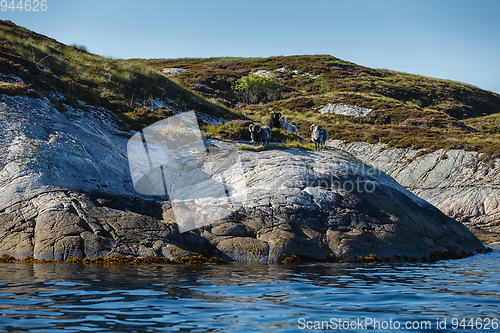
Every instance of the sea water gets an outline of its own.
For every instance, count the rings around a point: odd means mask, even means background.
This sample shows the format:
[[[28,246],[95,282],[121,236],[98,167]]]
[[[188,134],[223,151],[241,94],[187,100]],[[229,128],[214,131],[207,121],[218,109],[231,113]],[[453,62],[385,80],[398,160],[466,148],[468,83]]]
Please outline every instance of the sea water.
[[[246,265],[242,264],[203,266],[160,265],[118,266],[66,264],[36,264],[0,263],[0,332],[284,332],[299,332],[321,330],[352,332],[368,331],[373,332],[454,332],[459,331],[500,332],[500,248],[495,246],[492,252],[457,260],[442,261],[426,264],[401,263],[389,264],[307,264],[294,266],[276,265]]]

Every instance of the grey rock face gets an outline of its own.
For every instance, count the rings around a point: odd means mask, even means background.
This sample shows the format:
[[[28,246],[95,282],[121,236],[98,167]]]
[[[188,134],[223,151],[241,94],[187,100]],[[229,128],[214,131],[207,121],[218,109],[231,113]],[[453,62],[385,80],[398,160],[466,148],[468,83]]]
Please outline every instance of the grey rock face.
[[[361,116],[365,116],[373,111],[371,109],[365,108],[347,104],[343,103],[329,103],[318,108],[318,112],[322,114],[329,113],[339,114],[344,115],[357,117]]]
[[[166,74],[168,74],[175,75],[180,74],[188,70],[181,68],[167,68],[162,71]]]
[[[0,207],[10,206],[20,201],[29,199],[38,194],[62,189],[78,191],[82,189],[89,191],[104,191],[121,195],[129,194],[133,189],[127,164],[126,145],[129,134],[119,131],[110,114],[105,110],[94,108],[76,109],[67,105],[67,111],[61,113],[49,103],[49,101],[18,96],[14,97],[0,95],[0,189]]]
[[[183,233],[179,232],[170,202],[164,197],[142,196],[134,192],[126,152],[126,145],[130,135],[119,131],[107,111],[89,107],[71,108],[62,113],[53,108],[48,101],[23,97],[0,96],[1,141],[0,180],[0,253],[7,253],[20,258],[32,254],[35,258],[61,259],[119,255],[144,256],[165,256],[175,259],[194,252],[247,262],[273,263],[291,255],[322,260],[331,253],[341,260],[351,260],[372,253],[382,258],[399,255],[420,260],[428,258],[432,252],[454,251],[460,254],[476,253],[485,249],[481,242],[461,224],[446,216],[433,206],[408,191],[387,175],[362,163],[350,155],[338,150],[311,152],[272,150],[260,152],[236,151],[237,144],[214,141],[206,142],[212,153],[211,174],[230,183],[240,175],[227,173],[234,160],[223,156],[237,154],[243,166],[247,190],[246,199],[241,208],[217,222]]]
[[[259,262],[277,262],[290,255],[305,256],[321,259],[332,253],[338,258],[348,260],[360,255],[373,253],[382,258],[388,257],[393,259],[398,254],[419,260],[437,251],[473,252],[482,246],[463,225],[447,217],[434,207],[403,188],[390,177],[340,152],[267,151],[258,153],[246,152],[241,155],[247,170],[246,177],[249,186],[248,201],[241,210],[229,218],[206,227],[199,233],[214,245],[226,257],[241,260],[249,260],[248,256]],[[220,234],[221,228],[228,228],[226,233]],[[469,242],[473,247],[462,246]],[[235,228],[239,223],[243,228]]]
[[[463,223],[471,229],[479,228],[495,233],[500,233],[500,158],[493,161],[482,161],[479,153],[460,150],[440,150],[419,156],[417,150],[394,148],[389,148],[384,144],[372,144],[356,142],[346,143],[339,141],[331,141],[328,145],[347,151],[366,163],[389,174],[403,186],[415,194],[433,204],[447,215]]]

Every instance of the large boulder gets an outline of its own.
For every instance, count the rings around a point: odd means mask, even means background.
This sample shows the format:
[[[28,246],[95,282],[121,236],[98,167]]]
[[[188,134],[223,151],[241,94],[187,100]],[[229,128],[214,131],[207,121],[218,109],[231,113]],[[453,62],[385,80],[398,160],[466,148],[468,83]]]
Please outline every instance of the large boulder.
[[[193,252],[246,262],[275,263],[293,255],[299,258],[311,260],[331,259],[350,261],[373,254],[383,259],[427,260],[436,258],[464,256],[486,250],[481,242],[463,225],[445,215],[433,206],[405,189],[390,177],[338,149],[316,152],[293,150],[237,151],[238,144],[212,140],[205,142],[211,153],[211,174],[214,179],[223,179],[229,185],[243,173],[246,187],[245,200],[228,215],[210,224],[184,232],[179,231],[171,201],[165,197],[141,195],[135,191],[128,164],[127,143],[132,134],[119,131],[108,111],[90,107],[75,108],[68,105],[65,112],[60,112],[47,100],[19,97],[0,96],[1,141],[0,146],[0,253],[7,253],[20,258],[31,255],[37,258],[66,260],[71,257],[91,257],[117,255],[181,257]],[[193,185],[203,194],[203,183],[185,185],[188,193]],[[243,168],[232,168],[236,155]]]
[[[277,262],[290,255],[321,260],[332,254],[338,259],[349,260],[373,254],[383,259],[405,257],[419,261],[431,258],[437,253],[450,253],[467,254],[482,250],[483,246],[470,231],[461,224],[445,215],[436,208],[405,189],[387,175],[340,151],[312,152],[289,150],[269,150],[261,152],[242,152],[241,157],[246,173],[248,199],[244,206],[230,217],[205,227],[195,232],[207,240],[225,257],[247,261],[251,259],[260,262]]]

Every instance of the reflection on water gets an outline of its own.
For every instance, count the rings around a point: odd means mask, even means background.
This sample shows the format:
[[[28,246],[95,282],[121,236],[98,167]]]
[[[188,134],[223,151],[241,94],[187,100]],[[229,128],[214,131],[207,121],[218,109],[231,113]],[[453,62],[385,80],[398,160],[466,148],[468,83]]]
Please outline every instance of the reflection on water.
[[[306,321],[329,321],[332,317],[344,321],[362,318],[375,318],[380,321],[430,320],[434,323],[439,318],[448,320],[448,330],[452,331],[451,318],[500,318],[500,248],[492,252],[464,259],[427,264],[368,265],[334,264],[317,264],[291,267],[281,266],[244,265],[190,267],[186,266],[135,266],[111,267],[92,265],[58,264],[0,264],[0,332],[154,332],[158,331],[203,332],[253,331],[258,329],[267,332],[300,331],[299,319]]]

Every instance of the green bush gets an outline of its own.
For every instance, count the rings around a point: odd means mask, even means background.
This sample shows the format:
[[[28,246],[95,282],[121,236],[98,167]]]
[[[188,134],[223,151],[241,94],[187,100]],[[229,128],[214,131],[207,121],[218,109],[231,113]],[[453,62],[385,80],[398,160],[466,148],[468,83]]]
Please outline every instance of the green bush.
[[[330,66],[344,66],[351,67],[356,66],[352,64],[341,60],[339,59],[332,59],[334,60],[326,61],[324,63],[325,65]]]
[[[70,46],[74,47],[74,48],[79,50],[79,51],[88,53],[88,48],[84,45],[73,44]]]
[[[280,86],[278,80],[274,77],[265,77],[254,74],[250,74],[241,78],[235,82],[232,86],[233,91],[240,101],[249,104],[254,104],[262,102],[269,102],[278,100],[280,96]]]

